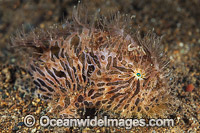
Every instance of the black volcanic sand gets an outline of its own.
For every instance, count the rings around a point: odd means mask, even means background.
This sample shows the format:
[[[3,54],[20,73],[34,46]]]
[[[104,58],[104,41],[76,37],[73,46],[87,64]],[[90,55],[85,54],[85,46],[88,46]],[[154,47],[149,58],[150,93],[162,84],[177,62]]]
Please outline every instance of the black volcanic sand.
[[[95,12],[99,7],[104,14],[110,14],[107,12],[115,12],[119,11],[122,13],[131,15],[133,18],[133,22],[136,27],[140,26],[142,32],[146,33],[152,29],[159,35],[164,35],[163,39],[163,43],[171,61],[171,67],[175,76],[176,81],[174,87],[177,97],[182,103],[177,111],[169,117],[175,119],[175,127],[135,127],[130,130],[137,132],[181,132],[185,131],[194,132],[200,132],[200,90],[199,86],[200,82],[200,69],[199,65],[200,61],[200,9],[200,0],[133,0],[118,0],[120,1],[109,0],[105,1],[101,0],[85,1],[88,5],[88,12]],[[9,47],[10,41],[10,36],[23,26],[26,32],[29,32],[33,28],[37,27],[44,28],[63,21],[63,19],[71,15],[72,13],[73,6],[77,4],[77,0],[37,0],[33,1],[19,0],[6,0],[4,1],[0,1],[0,132],[16,132],[21,131],[25,132],[48,131],[70,131],[97,132],[113,132],[115,131],[122,132],[126,129],[110,128],[72,128],[68,129],[62,128],[42,128],[37,122],[35,126],[31,128],[26,127],[23,122],[23,118],[28,114],[35,115],[36,119],[45,114],[49,116],[55,117],[54,115],[48,112],[49,110],[47,103],[31,95],[34,90],[34,86],[31,81],[30,77],[23,66],[23,58],[20,54]],[[193,91],[186,91],[186,87],[191,83],[194,87]]]

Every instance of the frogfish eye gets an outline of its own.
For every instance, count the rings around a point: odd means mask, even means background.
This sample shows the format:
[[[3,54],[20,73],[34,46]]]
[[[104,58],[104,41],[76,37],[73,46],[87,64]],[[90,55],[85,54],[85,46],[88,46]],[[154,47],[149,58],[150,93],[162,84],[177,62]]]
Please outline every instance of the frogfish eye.
[[[139,77],[141,77],[141,74],[139,73],[135,74]]]

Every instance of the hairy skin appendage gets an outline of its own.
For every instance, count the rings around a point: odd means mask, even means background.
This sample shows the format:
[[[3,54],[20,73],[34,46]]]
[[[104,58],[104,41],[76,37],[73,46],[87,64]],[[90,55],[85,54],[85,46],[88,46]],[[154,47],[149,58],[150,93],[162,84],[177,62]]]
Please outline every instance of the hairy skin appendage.
[[[26,34],[20,34],[12,39],[13,46],[27,49],[23,52],[29,53],[29,59],[28,70],[33,78],[33,81],[37,88],[36,94],[45,101],[51,103],[51,107],[62,115],[69,117],[80,117],[79,110],[83,109],[94,108],[97,112],[102,111],[110,113],[108,114],[116,115],[127,118],[134,116],[141,117],[165,117],[176,108],[174,98],[171,93],[172,91],[170,84],[171,73],[168,67],[169,59],[161,48],[161,38],[150,32],[142,38],[139,31],[131,28],[131,20],[129,16],[124,16],[117,13],[110,17],[106,17],[99,15],[83,15],[84,7],[80,6],[74,10],[72,21],[67,21],[61,25],[57,25],[46,30],[37,29],[30,33]]]

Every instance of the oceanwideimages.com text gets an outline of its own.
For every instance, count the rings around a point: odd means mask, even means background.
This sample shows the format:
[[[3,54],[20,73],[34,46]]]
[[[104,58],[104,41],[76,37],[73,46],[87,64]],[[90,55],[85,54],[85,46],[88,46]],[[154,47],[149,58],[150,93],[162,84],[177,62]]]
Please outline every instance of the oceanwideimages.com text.
[[[141,127],[148,126],[154,127],[155,126],[161,127],[162,125],[163,127],[170,126],[174,126],[174,120],[172,119],[149,119],[147,123],[145,119],[123,119],[109,118],[106,116],[105,115],[102,119],[98,119],[98,118],[96,115],[94,118],[90,118],[89,116],[85,119],[74,119],[76,118],[70,119],[71,118],[59,119],[50,118],[47,116],[42,116],[39,121],[41,126],[46,127],[50,126],[53,127],[93,127],[123,127],[127,129],[130,129],[134,127],[141,126]],[[31,115],[27,115],[24,119],[24,122],[27,127],[33,127],[36,121],[35,118]]]

